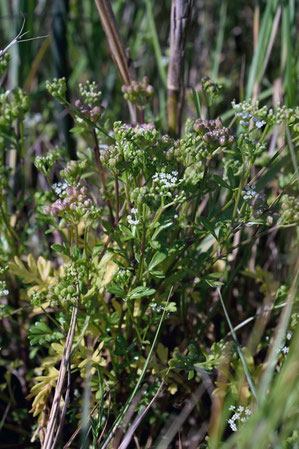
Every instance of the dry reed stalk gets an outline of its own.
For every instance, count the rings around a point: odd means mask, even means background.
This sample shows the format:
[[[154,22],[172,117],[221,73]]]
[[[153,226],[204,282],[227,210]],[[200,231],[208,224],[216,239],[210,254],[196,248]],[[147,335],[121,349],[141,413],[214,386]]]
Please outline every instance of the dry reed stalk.
[[[78,310],[78,306],[74,304],[73,308],[71,320],[63,355],[60,366],[60,368],[53,401],[51,409],[45,437],[44,441],[42,445],[42,449],[54,449],[56,444],[56,438],[54,437],[55,429],[60,408],[60,403],[62,395],[62,392],[70,360],[71,352],[72,347],[74,338],[77,319]]]
[[[112,57],[116,65],[120,75],[121,80],[124,85],[129,85],[132,81],[136,79],[133,66],[129,62],[122,40],[119,33],[115,17],[111,5],[110,0],[95,0],[96,5],[99,13],[101,23],[105,33]],[[136,109],[130,102],[128,102],[131,118],[134,123],[137,120]]]
[[[180,133],[184,94],[184,59],[187,28],[191,13],[192,0],[172,0],[171,17],[170,44],[170,56],[167,80],[168,98],[168,128],[171,135],[179,135]]]

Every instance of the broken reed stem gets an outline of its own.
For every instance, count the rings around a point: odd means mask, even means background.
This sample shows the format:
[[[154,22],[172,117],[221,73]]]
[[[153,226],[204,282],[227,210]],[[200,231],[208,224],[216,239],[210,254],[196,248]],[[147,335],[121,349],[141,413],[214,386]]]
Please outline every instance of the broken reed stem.
[[[96,5],[99,13],[101,23],[103,27],[110,50],[113,59],[119,72],[121,80],[124,85],[130,85],[131,81],[136,79],[133,67],[129,63],[129,59],[126,54],[125,48],[122,41],[111,5],[110,0],[95,0]],[[132,122],[136,122],[137,118],[136,107],[129,102],[128,103]]]
[[[171,16],[170,45],[170,57],[167,81],[168,97],[168,113],[167,113],[169,134],[176,136],[180,134],[182,112],[184,95],[184,61],[186,34],[188,24],[191,13],[192,0],[172,0]]]
[[[78,309],[78,305],[76,303],[73,307],[70,325],[67,337],[63,355],[61,362],[60,367],[58,378],[56,386],[48,423],[45,437],[44,441],[42,445],[42,449],[55,449],[55,444],[53,444],[54,434],[58,415],[60,407],[60,401],[62,396],[62,392],[69,364],[71,351],[72,348],[77,320]]]

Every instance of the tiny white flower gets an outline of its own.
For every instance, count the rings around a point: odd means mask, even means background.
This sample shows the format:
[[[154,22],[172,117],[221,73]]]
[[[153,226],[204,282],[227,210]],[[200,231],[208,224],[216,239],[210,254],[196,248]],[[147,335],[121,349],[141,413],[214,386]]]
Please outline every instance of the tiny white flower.
[[[237,426],[234,424],[231,425],[231,430],[235,432],[237,431]]]

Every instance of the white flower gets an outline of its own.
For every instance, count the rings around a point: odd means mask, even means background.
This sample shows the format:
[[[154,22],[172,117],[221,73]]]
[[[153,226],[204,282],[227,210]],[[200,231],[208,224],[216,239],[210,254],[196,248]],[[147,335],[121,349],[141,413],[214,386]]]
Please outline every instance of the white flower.
[[[290,330],[287,334],[286,338],[289,340],[290,340],[292,336],[292,332]]]
[[[235,410],[235,406],[233,405],[232,404],[229,408],[230,412],[231,411]]]
[[[134,220],[131,215],[129,215],[127,216],[128,222],[130,225],[134,225],[135,226],[139,224],[139,220],[137,219]]]
[[[282,348],[282,352],[285,354],[287,354],[289,351],[289,347],[285,346]]]
[[[266,124],[266,122],[260,118],[258,117],[253,117],[254,123],[255,121],[255,126],[258,128],[260,128]]]
[[[236,432],[237,430],[237,428],[236,423],[235,425],[234,423],[230,425],[232,431]]]

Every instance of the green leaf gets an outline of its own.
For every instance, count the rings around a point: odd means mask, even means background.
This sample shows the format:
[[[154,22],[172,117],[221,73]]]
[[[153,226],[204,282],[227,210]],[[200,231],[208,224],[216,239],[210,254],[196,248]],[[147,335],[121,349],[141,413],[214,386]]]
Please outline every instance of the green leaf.
[[[192,380],[194,377],[194,371],[192,370],[193,371],[189,371],[188,374],[188,380]]]
[[[120,298],[124,298],[126,295],[125,291],[118,285],[114,283],[112,283],[107,286],[107,291],[115,296]]]
[[[161,263],[163,261],[164,261],[167,256],[167,254],[162,252],[156,252],[152,258],[150,262],[148,267],[148,271],[152,271],[154,267],[155,267]]]
[[[224,181],[220,176],[214,174],[213,176],[215,181],[220,185],[225,188],[231,190],[231,186]]]
[[[213,236],[217,241],[217,237],[213,226],[206,217],[200,217],[199,220],[202,224]]]
[[[69,248],[67,246],[63,246],[58,244],[55,244],[51,245],[51,247],[55,252],[67,255],[69,255]]]
[[[156,291],[157,290],[146,287],[140,286],[134,289],[127,295],[127,299],[134,299],[152,295],[156,292]]]

